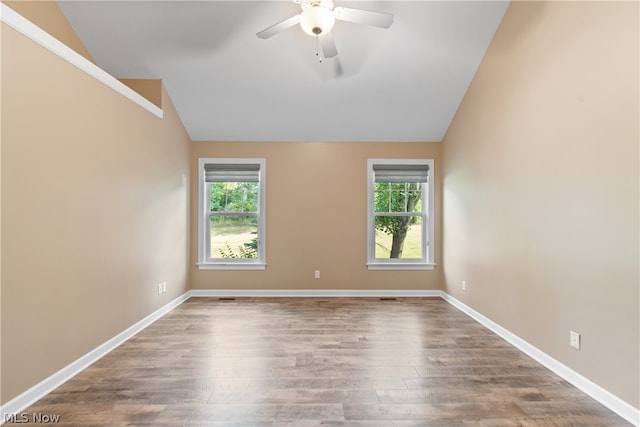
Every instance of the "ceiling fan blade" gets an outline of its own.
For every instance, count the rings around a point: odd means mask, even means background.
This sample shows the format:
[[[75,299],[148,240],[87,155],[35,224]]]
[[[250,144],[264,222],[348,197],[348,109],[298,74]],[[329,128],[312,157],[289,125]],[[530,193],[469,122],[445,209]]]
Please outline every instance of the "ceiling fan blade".
[[[273,25],[255,34],[262,39],[267,39],[275,35],[280,32],[285,30],[299,23],[301,18],[301,14],[298,14]]]
[[[389,28],[393,22],[394,18],[392,14],[383,12],[377,12],[359,9],[340,7],[336,7],[334,10],[334,15],[336,19],[350,22],[363,24],[383,28]]]
[[[328,33],[319,37],[320,42],[324,58],[333,58],[338,54],[335,42],[333,37],[331,33]]]

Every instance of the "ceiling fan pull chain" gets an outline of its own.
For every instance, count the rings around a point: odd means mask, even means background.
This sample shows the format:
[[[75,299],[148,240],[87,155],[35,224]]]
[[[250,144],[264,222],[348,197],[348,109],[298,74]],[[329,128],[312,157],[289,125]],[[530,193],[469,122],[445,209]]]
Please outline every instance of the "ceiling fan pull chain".
[[[322,64],[322,58],[319,52],[319,37],[320,36],[316,35],[316,56],[318,59],[320,64],[321,62]]]

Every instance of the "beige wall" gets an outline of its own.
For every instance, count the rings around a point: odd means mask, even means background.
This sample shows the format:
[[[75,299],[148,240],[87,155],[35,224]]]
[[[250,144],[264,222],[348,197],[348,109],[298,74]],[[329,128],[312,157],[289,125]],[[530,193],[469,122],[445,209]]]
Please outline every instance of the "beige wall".
[[[436,188],[436,206],[440,206],[439,176],[441,143],[252,143],[194,142],[192,154],[191,277],[191,286],[195,289],[406,289],[418,290],[441,289],[441,265],[433,271],[368,271],[366,265],[367,175],[367,158],[435,158]],[[267,207],[266,244],[267,268],[263,271],[199,271],[195,265],[197,260],[197,162],[198,157],[252,157],[267,158],[266,199]],[[439,209],[436,213],[436,264],[441,262],[441,217]],[[314,279],[314,270],[321,270],[321,279]]]
[[[158,118],[20,34],[3,24],[2,31],[2,201],[2,305],[1,310],[2,344],[2,402],[6,402],[187,291],[189,151],[190,141],[166,93],[164,97],[164,119]],[[155,284],[168,282],[168,291],[159,297]]]
[[[446,291],[566,365],[639,408],[639,211],[638,2],[513,2],[510,7],[444,140],[444,254]],[[579,352],[569,347],[569,330],[581,332],[584,346]],[[467,280],[467,292],[461,291],[460,281]]]
[[[132,89],[155,105],[160,108],[162,108],[162,101],[164,89],[162,80],[156,79],[118,79],[123,83]]]

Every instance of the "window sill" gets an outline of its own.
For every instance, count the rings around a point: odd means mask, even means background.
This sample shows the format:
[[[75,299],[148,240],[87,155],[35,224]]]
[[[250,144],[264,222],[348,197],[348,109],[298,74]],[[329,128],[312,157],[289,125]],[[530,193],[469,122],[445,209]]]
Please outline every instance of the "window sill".
[[[206,262],[198,263],[197,266],[199,270],[266,270],[266,263],[228,263]]]
[[[368,270],[435,270],[435,264],[433,263],[367,263]]]

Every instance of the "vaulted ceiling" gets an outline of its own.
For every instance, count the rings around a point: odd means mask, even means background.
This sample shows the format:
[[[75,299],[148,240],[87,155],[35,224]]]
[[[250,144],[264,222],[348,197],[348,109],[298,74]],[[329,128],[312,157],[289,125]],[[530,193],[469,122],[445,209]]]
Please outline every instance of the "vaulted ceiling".
[[[394,23],[388,30],[338,20],[332,31],[338,51],[338,57],[318,62],[315,39],[295,26],[267,40],[256,38],[256,32],[300,12],[300,6],[290,1],[58,1],[60,7],[99,66],[118,78],[162,79],[192,140],[245,141],[441,141],[509,4],[504,1],[336,1],[336,5],[394,14]]]

